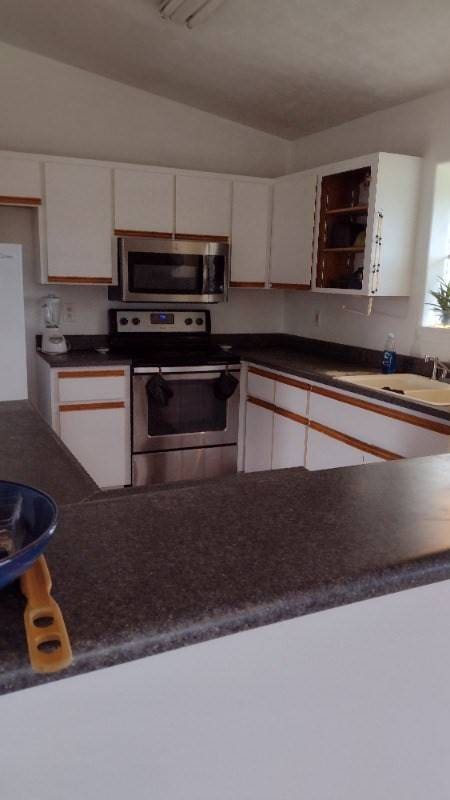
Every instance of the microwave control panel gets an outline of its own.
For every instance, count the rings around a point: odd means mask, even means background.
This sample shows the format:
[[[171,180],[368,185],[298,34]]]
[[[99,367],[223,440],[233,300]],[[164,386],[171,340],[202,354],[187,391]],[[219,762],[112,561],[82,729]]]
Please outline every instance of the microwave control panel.
[[[115,310],[117,333],[175,333],[204,332],[208,331],[207,322],[207,311],[195,310],[181,311],[137,310]]]

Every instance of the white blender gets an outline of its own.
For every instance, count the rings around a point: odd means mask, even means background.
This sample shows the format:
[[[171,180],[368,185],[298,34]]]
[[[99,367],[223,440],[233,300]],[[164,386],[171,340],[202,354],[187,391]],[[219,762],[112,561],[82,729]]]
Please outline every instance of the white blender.
[[[61,332],[59,326],[61,315],[61,299],[55,295],[51,294],[43,299],[42,307],[44,314],[45,329],[42,338],[42,343],[41,348],[44,353],[61,354],[68,352],[68,348],[66,340],[64,336]]]

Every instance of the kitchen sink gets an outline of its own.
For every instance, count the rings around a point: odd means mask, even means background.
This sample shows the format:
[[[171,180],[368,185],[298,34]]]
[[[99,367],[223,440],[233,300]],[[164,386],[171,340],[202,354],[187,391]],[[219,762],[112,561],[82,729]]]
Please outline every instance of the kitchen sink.
[[[442,387],[434,389],[414,390],[410,390],[404,394],[411,398],[430,405],[439,406],[445,406],[450,405],[450,385],[443,385]]]
[[[396,373],[392,374],[360,375],[344,376],[340,377],[341,380],[370,388],[374,388],[388,391],[389,389],[396,390],[402,390],[406,393],[409,390],[432,389],[436,387],[436,381],[426,377],[412,373]]]
[[[360,375],[342,376],[340,380],[368,388],[378,389],[389,395],[398,393],[424,404],[435,406],[450,406],[450,384],[443,383],[414,373],[396,373],[394,374]]]

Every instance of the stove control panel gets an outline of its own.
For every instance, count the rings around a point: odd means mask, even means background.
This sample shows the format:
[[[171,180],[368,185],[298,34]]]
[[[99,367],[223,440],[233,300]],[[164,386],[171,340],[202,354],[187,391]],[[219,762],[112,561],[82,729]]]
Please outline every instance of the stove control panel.
[[[120,309],[115,311],[116,318],[117,332],[136,333],[162,333],[204,332],[208,331],[207,316],[209,312],[193,310],[183,311],[129,310]]]

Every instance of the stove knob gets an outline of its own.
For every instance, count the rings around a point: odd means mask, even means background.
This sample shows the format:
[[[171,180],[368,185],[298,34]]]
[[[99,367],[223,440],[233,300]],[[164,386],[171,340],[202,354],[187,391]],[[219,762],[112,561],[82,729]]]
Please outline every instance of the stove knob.
[[[189,326],[192,325],[193,321],[193,319],[189,317],[187,318],[185,318],[185,324]]]
[[[128,318],[124,317],[122,317],[121,319],[120,317],[119,323],[122,325],[127,325],[128,323]]]
[[[196,324],[199,326],[201,326],[203,323],[203,319],[201,318],[197,318],[196,320]]]
[[[134,317],[132,320],[132,324],[135,325],[139,325],[141,320],[139,319],[141,318]]]

